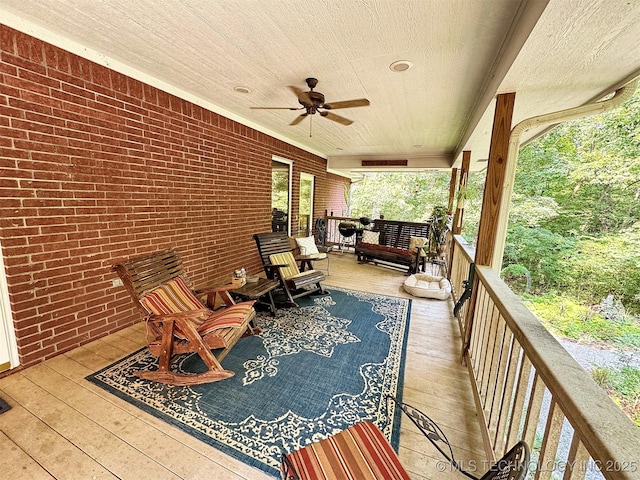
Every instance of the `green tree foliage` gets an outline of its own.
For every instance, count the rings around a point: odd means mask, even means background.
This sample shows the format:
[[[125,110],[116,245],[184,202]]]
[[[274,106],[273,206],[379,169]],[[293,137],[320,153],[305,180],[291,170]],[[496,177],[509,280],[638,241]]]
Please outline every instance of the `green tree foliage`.
[[[522,283],[522,271],[531,277],[531,293],[561,292],[586,304],[597,304],[610,293],[622,301],[629,313],[640,313],[640,141],[640,92],[635,96],[620,109],[600,115],[561,124],[521,149],[518,162],[503,265],[513,282]],[[434,206],[448,203],[450,172],[437,172],[367,174],[352,186],[351,216],[377,218],[382,214],[387,218],[406,221],[425,221]],[[486,172],[470,173],[465,194],[465,205],[462,235],[473,245],[477,236]]]
[[[288,172],[274,171],[272,174],[272,208],[276,208],[285,212],[288,212],[288,194],[289,188],[288,184],[289,178]]]
[[[558,287],[562,280],[564,273],[562,259],[574,250],[575,241],[570,238],[565,238],[546,229],[515,225],[508,230],[507,237],[505,244],[504,261],[505,265],[517,264],[525,267],[531,276],[533,292],[544,292]]]
[[[362,217],[377,218],[382,214],[387,219],[417,222],[422,222],[429,218],[433,206],[439,204],[448,204],[450,172],[441,172],[402,173],[366,173],[363,179],[352,184],[351,217]]]
[[[520,150],[504,259],[505,266],[522,264],[531,274],[534,293],[561,290],[588,304],[596,304],[610,293],[622,300],[628,310],[640,312],[639,242],[640,214],[640,92],[619,110],[559,125]]]
[[[636,229],[631,229],[615,235],[591,239],[584,239],[576,243],[576,248],[563,261],[563,282],[573,293],[576,298],[588,303],[596,303],[601,299],[611,295],[620,300],[626,307],[636,311],[640,301],[640,231]]]
[[[477,236],[483,197],[486,173],[484,170],[479,172],[471,172],[468,177],[467,188],[465,192],[465,202],[463,218],[462,230],[461,234],[469,244],[475,245]]]

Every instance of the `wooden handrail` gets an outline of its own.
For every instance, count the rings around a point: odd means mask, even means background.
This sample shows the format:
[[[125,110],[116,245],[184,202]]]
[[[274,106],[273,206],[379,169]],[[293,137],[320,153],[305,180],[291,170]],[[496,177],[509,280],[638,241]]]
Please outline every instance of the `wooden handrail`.
[[[482,267],[478,266],[476,270],[481,283],[488,292],[498,310],[522,347],[531,363],[565,416],[578,433],[581,440],[594,458],[598,458],[605,464],[614,465],[617,460],[622,466],[625,460],[629,462],[634,459],[640,462],[640,430],[634,425],[566,350],[559,343],[490,267]],[[608,478],[633,478],[624,476],[604,476]],[[636,475],[640,475],[640,464],[638,464]]]
[[[476,265],[477,287],[477,300],[470,315],[473,319],[469,348],[465,359],[469,370],[488,458],[498,457],[520,438],[533,445],[538,467],[534,478],[545,478],[564,473],[564,478],[584,478],[588,470],[599,468],[606,479],[640,479],[640,431],[557,341],[490,267]],[[452,278],[460,278],[462,269],[472,261],[460,238],[455,238]]]

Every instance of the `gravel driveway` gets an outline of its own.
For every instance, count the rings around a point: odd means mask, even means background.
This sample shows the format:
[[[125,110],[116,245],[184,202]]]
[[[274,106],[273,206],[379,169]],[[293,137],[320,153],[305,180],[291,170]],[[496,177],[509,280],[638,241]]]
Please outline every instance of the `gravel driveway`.
[[[594,366],[620,368],[626,365],[630,365],[640,369],[640,349],[636,349],[627,351],[621,351],[616,349],[579,343],[570,340],[558,338],[559,342],[586,371],[590,372]]]

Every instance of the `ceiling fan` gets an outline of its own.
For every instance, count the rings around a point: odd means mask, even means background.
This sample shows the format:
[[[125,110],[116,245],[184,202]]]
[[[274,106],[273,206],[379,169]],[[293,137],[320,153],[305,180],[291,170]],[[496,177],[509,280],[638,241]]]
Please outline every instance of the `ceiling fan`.
[[[371,105],[368,99],[358,99],[329,103],[325,103],[325,98],[323,94],[314,90],[318,82],[317,78],[307,78],[306,82],[310,90],[304,91],[297,87],[293,86],[288,86],[297,97],[301,107],[250,107],[253,109],[275,109],[298,110],[304,110],[306,111],[294,119],[289,125],[296,125],[302,121],[305,117],[317,113],[326,118],[344,125],[351,125],[353,121],[329,111],[331,110],[367,106]]]

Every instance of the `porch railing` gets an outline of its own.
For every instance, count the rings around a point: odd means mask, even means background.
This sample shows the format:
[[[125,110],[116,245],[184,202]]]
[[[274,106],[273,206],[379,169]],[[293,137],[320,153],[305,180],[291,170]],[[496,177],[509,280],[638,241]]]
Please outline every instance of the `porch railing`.
[[[465,290],[464,282],[468,280],[470,267],[474,260],[475,254],[475,249],[466,243],[461,236],[456,236],[448,242],[448,251],[454,252],[449,261],[450,266],[449,269],[450,274],[449,277],[452,287],[453,301],[457,304]],[[470,302],[466,301],[458,312],[457,317],[461,333],[464,334],[465,328],[465,321]]]
[[[532,470],[536,479],[562,478],[567,479],[640,479],[640,431],[535,317],[490,267],[475,265],[475,302],[468,302],[469,311],[461,313],[460,327],[469,341],[464,357],[469,371],[488,457],[492,459],[498,458],[520,439],[524,439],[532,448]],[[450,280],[458,293],[475,253],[459,236],[454,239]]]
[[[346,238],[341,235],[338,228],[339,224],[343,222],[349,222],[355,224],[357,228],[363,228],[363,227],[358,218],[335,216],[326,216],[326,244],[331,245],[340,245],[344,247],[351,247],[355,246],[356,240],[356,235]]]

